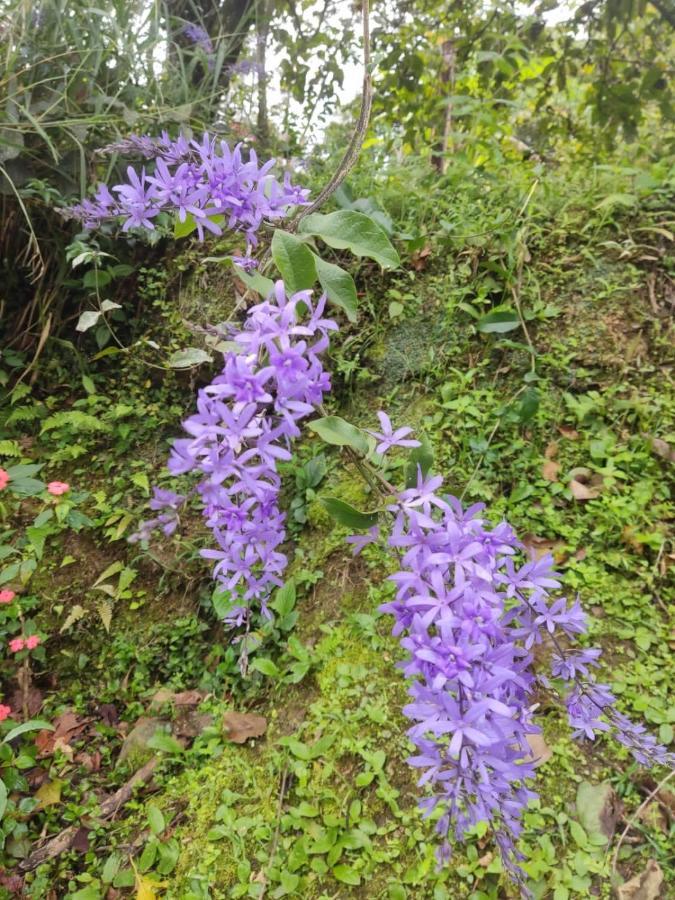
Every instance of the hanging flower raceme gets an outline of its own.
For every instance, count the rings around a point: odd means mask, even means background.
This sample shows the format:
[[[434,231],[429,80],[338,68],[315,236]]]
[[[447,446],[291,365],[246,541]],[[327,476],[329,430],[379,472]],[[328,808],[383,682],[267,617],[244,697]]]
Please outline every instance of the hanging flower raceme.
[[[634,725],[614,708],[615,699],[606,686],[594,682],[589,668],[598,664],[599,650],[568,649],[568,644],[587,629],[581,605],[550,597],[550,592],[560,587],[559,577],[553,570],[551,557],[517,565],[516,558],[524,549],[507,522],[491,529],[483,517],[481,504],[464,509],[457,499],[443,494],[441,477],[424,477],[420,469],[416,484],[390,498],[388,509],[394,520],[387,542],[400,560],[400,570],[390,577],[396,586],[396,598],[381,608],[395,618],[393,631],[407,654],[400,668],[412,681],[409,691],[413,701],[403,711],[414,723],[408,732],[417,752],[409,761],[422,772],[419,784],[429,784],[434,792],[419,803],[426,815],[434,815],[436,828],[444,842],[438,856],[447,859],[449,834],[461,841],[470,827],[481,821],[491,822],[506,871],[523,886],[524,878],[516,843],[521,830],[521,816],[529,800],[535,796],[529,786],[535,766],[527,736],[540,732],[533,719],[534,691],[539,684],[550,686],[549,678],[535,674],[531,647],[547,640],[553,643],[552,675],[565,700],[575,737],[593,738],[598,731],[612,732],[642,764],[668,764],[672,759],[641,726]],[[378,453],[387,453],[392,446],[409,446],[408,429],[393,430],[387,415],[379,414],[384,434],[375,433]],[[380,536],[377,527],[351,540],[357,552]]]
[[[109,221],[122,221],[123,232],[132,228],[155,229],[154,219],[163,211],[177,216],[184,223],[189,215],[193,217],[199,238],[203,240],[205,231],[220,235],[224,227],[244,231],[249,246],[257,246],[257,232],[264,220],[274,221],[286,216],[290,207],[306,204],[308,192],[292,184],[288,172],[281,183],[270,173],[275,160],[259,165],[255,151],[251,150],[246,161],[240,145],[230,148],[227,142],[205,133],[201,141],[188,139],[182,135],[172,141],[165,131],[159,138],[134,135],[105,149],[114,152],[139,154],[155,164],[152,172],[128,166],[126,181],[109,188],[103,184],[99,184],[93,199],[86,198],[64,212],[79,220],[89,230]]]
[[[226,354],[222,373],[198,393],[197,412],[182,424],[189,437],[175,441],[168,466],[174,476],[195,471],[201,477],[195,489],[201,498],[206,519],[218,547],[201,551],[203,556],[215,560],[214,576],[220,585],[239,599],[227,621],[242,624],[254,600],[267,615],[266,599],[273,587],[281,585],[287,558],[279,549],[285,537],[284,516],[277,505],[281,485],[277,462],[290,459],[289,445],[300,433],[298,423],[312,413],[330,387],[330,378],[322,367],[321,356],[328,347],[328,334],[338,326],[324,317],[325,295],[313,304],[311,291],[304,291],[287,298],[282,280],[277,282],[271,297],[250,309],[243,329],[230,338],[236,348]],[[154,509],[166,508],[158,518],[143,524],[137,538],[147,538],[152,527],[161,526],[167,534],[175,528],[179,508],[185,498],[172,492],[156,492]]]

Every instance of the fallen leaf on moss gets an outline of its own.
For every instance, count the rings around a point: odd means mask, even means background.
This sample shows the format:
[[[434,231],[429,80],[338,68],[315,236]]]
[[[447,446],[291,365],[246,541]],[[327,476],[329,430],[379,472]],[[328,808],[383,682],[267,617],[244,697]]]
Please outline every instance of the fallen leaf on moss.
[[[602,480],[601,476],[594,475],[591,470],[585,467],[579,467],[574,469],[570,473],[570,478],[569,487],[574,498],[579,501],[585,501],[599,497],[602,484]]]
[[[529,734],[525,737],[530,748],[530,753],[523,760],[529,762],[536,768],[548,761],[553,755],[552,751],[541,734]]]
[[[257,714],[245,713],[229,712],[224,715],[223,721],[226,733],[226,737],[232,742],[240,744],[245,742],[250,739],[260,737],[265,733],[267,726],[267,719]]]
[[[597,835],[608,840],[613,836],[617,822],[624,807],[611,785],[607,781],[596,785],[583,780],[578,786],[576,798],[576,805],[577,815],[580,823],[589,835]]]
[[[549,554],[553,555],[555,561],[559,564],[563,563],[567,557],[565,542],[559,539],[548,539],[534,535],[531,533],[525,533],[522,538],[522,542],[529,558],[536,561]]]
[[[542,475],[545,480],[552,482],[556,482],[558,479],[558,474],[561,467],[559,463],[551,459],[546,459],[542,468]]]
[[[655,860],[650,859],[644,871],[617,888],[617,895],[620,900],[658,900],[663,896],[661,890],[664,880],[663,872]]]

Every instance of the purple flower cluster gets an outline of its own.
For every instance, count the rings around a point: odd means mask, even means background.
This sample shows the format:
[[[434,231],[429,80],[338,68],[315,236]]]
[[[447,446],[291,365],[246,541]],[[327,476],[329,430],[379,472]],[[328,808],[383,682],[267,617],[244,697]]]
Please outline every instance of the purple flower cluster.
[[[606,685],[594,683],[588,668],[596,665],[601,652],[595,649],[569,650],[565,645],[587,629],[581,605],[549,597],[560,585],[551,556],[517,565],[516,559],[523,547],[506,521],[491,529],[482,516],[482,504],[465,509],[456,498],[441,494],[442,477],[424,477],[419,469],[416,485],[393,496],[388,507],[394,522],[387,542],[400,559],[400,570],[390,577],[396,586],[395,599],[381,608],[395,617],[394,631],[408,655],[400,667],[412,681],[409,691],[413,701],[403,711],[414,723],[408,733],[417,750],[410,763],[423,771],[419,783],[433,785],[434,793],[420,802],[426,815],[434,815],[436,829],[443,838],[439,859],[449,856],[448,834],[462,841],[468,829],[480,821],[491,822],[506,871],[526,890],[517,846],[523,810],[534,795],[527,784],[535,772],[528,736],[540,732],[533,719],[534,689],[541,683],[551,686],[547,678],[535,676],[531,648],[545,640],[553,643],[552,676],[562,680],[569,717],[576,736],[593,738],[597,731],[612,731],[642,764],[666,764],[672,759],[641,726],[634,725],[614,708],[615,699]],[[387,453],[391,446],[408,446],[409,428],[394,431],[387,416],[379,415],[383,430],[377,452]],[[377,527],[365,535],[349,539],[357,551],[379,537]]]
[[[154,170],[150,175],[143,166],[139,171],[131,166],[127,168],[127,181],[109,188],[103,184],[99,185],[93,199],[86,198],[64,212],[80,221],[90,230],[107,221],[123,220],[123,232],[133,228],[155,229],[153,221],[162,211],[174,214],[184,223],[189,214],[194,218],[199,238],[203,240],[205,231],[220,235],[223,227],[245,231],[248,246],[257,246],[257,232],[264,220],[278,220],[287,214],[289,207],[306,204],[308,192],[292,184],[287,172],[282,183],[270,174],[274,160],[259,165],[255,151],[251,149],[247,162],[243,157],[240,144],[231,149],[227,142],[205,134],[201,141],[188,139],[182,135],[174,141],[164,132],[161,137],[133,136],[108,148],[117,151],[134,152],[154,161]]]
[[[158,516],[153,519],[142,521],[139,527],[139,531],[128,538],[132,544],[143,540],[149,540],[153,532],[157,529],[161,529],[166,536],[172,536],[179,524],[179,510],[187,498],[167,489],[154,488],[153,497],[149,503],[151,509],[157,511],[162,510]]]
[[[209,57],[213,56],[214,52],[214,47],[211,39],[208,33],[202,26],[192,23],[186,23],[182,30],[185,37],[201,50]]]
[[[266,598],[273,586],[282,584],[281,576],[288,562],[279,548],[285,537],[284,516],[278,505],[280,478],[277,469],[278,460],[290,460],[289,445],[300,433],[298,423],[312,413],[330,387],[330,379],[319,358],[329,345],[329,332],[338,326],[324,317],[325,295],[313,304],[311,291],[304,291],[287,298],[282,280],[277,282],[271,297],[250,309],[243,329],[230,338],[238,348],[226,354],[222,373],[198,393],[197,412],[182,424],[189,437],[175,440],[168,466],[173,475],[197,471],[202,478],[195,488],[202,501],[207,524],[213,533],[218,548],[202,550],[203,556],[216,561],[214,575],[218,583],[237,599],[227,621],[233,625],[243,624],[253,601],[257,601],[267,616]]]

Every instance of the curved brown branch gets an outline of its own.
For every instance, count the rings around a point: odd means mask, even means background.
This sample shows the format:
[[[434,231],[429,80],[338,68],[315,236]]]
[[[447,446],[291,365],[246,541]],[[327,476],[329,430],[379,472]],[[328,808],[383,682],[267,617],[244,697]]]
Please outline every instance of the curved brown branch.
[[[363,42],[363,83],[360,114],[350,142],[341,161],[332,177],[312,203],[300,211],[288,226],[289,231],[295,231],[302,219],[322,206],[325,201],[333,194],[344,180],[357,161],[363,141],[366,135],[372,106],[372,79],[370,71],[370,39],[369,16],[369,0],[362,0]]]

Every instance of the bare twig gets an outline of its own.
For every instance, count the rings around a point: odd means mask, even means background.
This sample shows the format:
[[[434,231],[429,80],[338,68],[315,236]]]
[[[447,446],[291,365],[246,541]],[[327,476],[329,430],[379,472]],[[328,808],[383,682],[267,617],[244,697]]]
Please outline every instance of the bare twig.
[[[112,818],[130,798],[136,785],[147,783],[158,764],[159,758],[155,755],[119,789],[100,803],[100,809],[96,819],[101,820]],[[25,872],[33,870],[45,862],[56,857],[69,850],[81,825],[78,823],[70,826],[48,841],[41,847],[31,853],[26,859],[19,863],[19,869]]]
[[[276,826],[269,854],[269,865],[273,865],[275,856],[278,846],[281,823],[281,815],[283,807],[283,803],[288,789],[289,769],[287,765],[282,773],[276,813]],[[268,880],[265,873],[265,878],[260,895],[261,900],[265,896]]]
[[[672,769],[659,783],[640,805],[635,811],[628,821],[618,841],[612,857],[611,868],[612,873],[615,873],[617,864],[619,851],[628,833],[641,813],[653,798],[658,794],[661,789],[675,774],[675,769]]]

